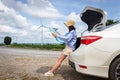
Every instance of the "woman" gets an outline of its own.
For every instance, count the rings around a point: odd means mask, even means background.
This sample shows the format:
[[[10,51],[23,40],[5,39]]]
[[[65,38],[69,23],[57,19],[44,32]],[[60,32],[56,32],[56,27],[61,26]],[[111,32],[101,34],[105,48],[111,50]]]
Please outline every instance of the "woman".
[[[62,51],[61,55],[58,60],[57,63],[53,66],[51,70],[50,70],[43,75],[48,76],[54,76],[55,71],[59,68],[66,57],[75,50],[75,45],[77,37],[74,25],[75,25],[75,24],[74,20],[69,20],[65,23],[64,23],[67,28],[68,28],[69,32],[64,35],[57,34],[53,33],[52,34],[54,37],[63,41],[64,41],[64,42],[66,45],[65,49]]]

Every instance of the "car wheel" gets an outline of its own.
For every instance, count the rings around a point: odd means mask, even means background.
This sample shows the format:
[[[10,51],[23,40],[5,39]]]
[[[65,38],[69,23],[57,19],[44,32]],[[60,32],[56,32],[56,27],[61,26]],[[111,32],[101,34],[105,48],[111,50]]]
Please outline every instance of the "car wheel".
[[[111,64],[109,72],[109,80],[120,80],[120,57],[116,59],[115,60],[112,64]]]

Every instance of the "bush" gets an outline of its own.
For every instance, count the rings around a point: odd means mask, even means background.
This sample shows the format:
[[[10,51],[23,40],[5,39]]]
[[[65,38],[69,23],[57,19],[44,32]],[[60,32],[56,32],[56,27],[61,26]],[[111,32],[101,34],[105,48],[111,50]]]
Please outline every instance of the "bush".
[[[4,42],[6,45],[10,45],[12,40],[11,37],[7,36],[4,38]]]
[[[14,43],[9,46],[7,47],[18,48],[23,48],[34,49],[47,50],[60,50],[64,49],[65,45],[63,44],[42,44],[44,45],[38,44],[22,44]]]

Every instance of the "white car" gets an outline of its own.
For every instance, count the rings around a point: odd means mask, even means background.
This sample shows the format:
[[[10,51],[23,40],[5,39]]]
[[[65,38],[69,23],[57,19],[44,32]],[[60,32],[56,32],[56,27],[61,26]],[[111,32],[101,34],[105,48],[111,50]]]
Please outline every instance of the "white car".
[[[70,53],[69,60],[69,64],[73,67],[74,67],[76,71],[85,74],[92,75],[101,77],[108,78],[111,80],[120,80],[120,23],[117,23],[109,26],[105,26],[105,14],[103,10],[96,8],[90,7],[86,7],[83,11],[80,16],[82,21],[84,21],[88,26],[88,33],[83,33],[82,37],[81,38],[81,44],[71,55]]]

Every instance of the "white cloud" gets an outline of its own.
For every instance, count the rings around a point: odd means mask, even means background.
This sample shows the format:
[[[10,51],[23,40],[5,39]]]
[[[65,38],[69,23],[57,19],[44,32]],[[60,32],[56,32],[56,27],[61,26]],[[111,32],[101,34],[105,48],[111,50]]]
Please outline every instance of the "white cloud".
[[[54,6],[47,0],[28,0],[28,5],[26,5],[26,8],[25,6],[23,11],[27,11],[25,12],[33,16],[38,17],[42,17],[51,18],[62,17],[62,16]],[[24,9],[27,8],[26,10]],[[21,6],[22,6],[22,5],[21,4]]]
[[[30,30],[32,31],[36,31],[39,27],[36,25],[31,25]]]
[[[28,0],[28,3],[23,3],[19,1],[11,0],[6,0],[4,1],[3,1],[6,5],[13,8],[17,11],[28,14],[31,16],[38,18],[39,17],[40,18],[41,17],[48,18],[52,18],[63,17],[63,15],[61,15],[57,9],[47,0]],[[11,4],[8,4],[9,1]]]
[[[68,16],[68,19],[72,19],[76,22],[82,21],[80,19],[80,14],[76,14],[75,12],[71,12]]]
[[[27,36],[28,32],[25,30],[21,31],[20,30],[20,34],[23,36]]]
[[[17,13],[13,8],[9,8],[3,4],[2,3],[1,1],[0,3],[1,7],[2,8],[0,9],[5,11],[1,13],[0,16],[0,24],[9,26],[17,28],[22,28],[26,26],[27,26],[31,25],[27,22],[26,18]]]
[[[56,21],[51,21],[50,24],[51,27],[55,28],[59,28],[61,26],[57,24]]]
[[[15,33],[18,32],[14,29],[8,26],[4,25],[0,25],[0,33]]]
[[[17,12],[17,11],[12,8],[10,8],[5,5],[0,1],[0,7],[1,5],[0,10],[2,10],[2,12],[0,14],[0,37],[9,36],[16,36],[18,38],[23,38],[21,37],[26,36],[29,34],[27,33],[31,31],[31,28],[32,24],[27,21],[26,17],[24,17]]]

